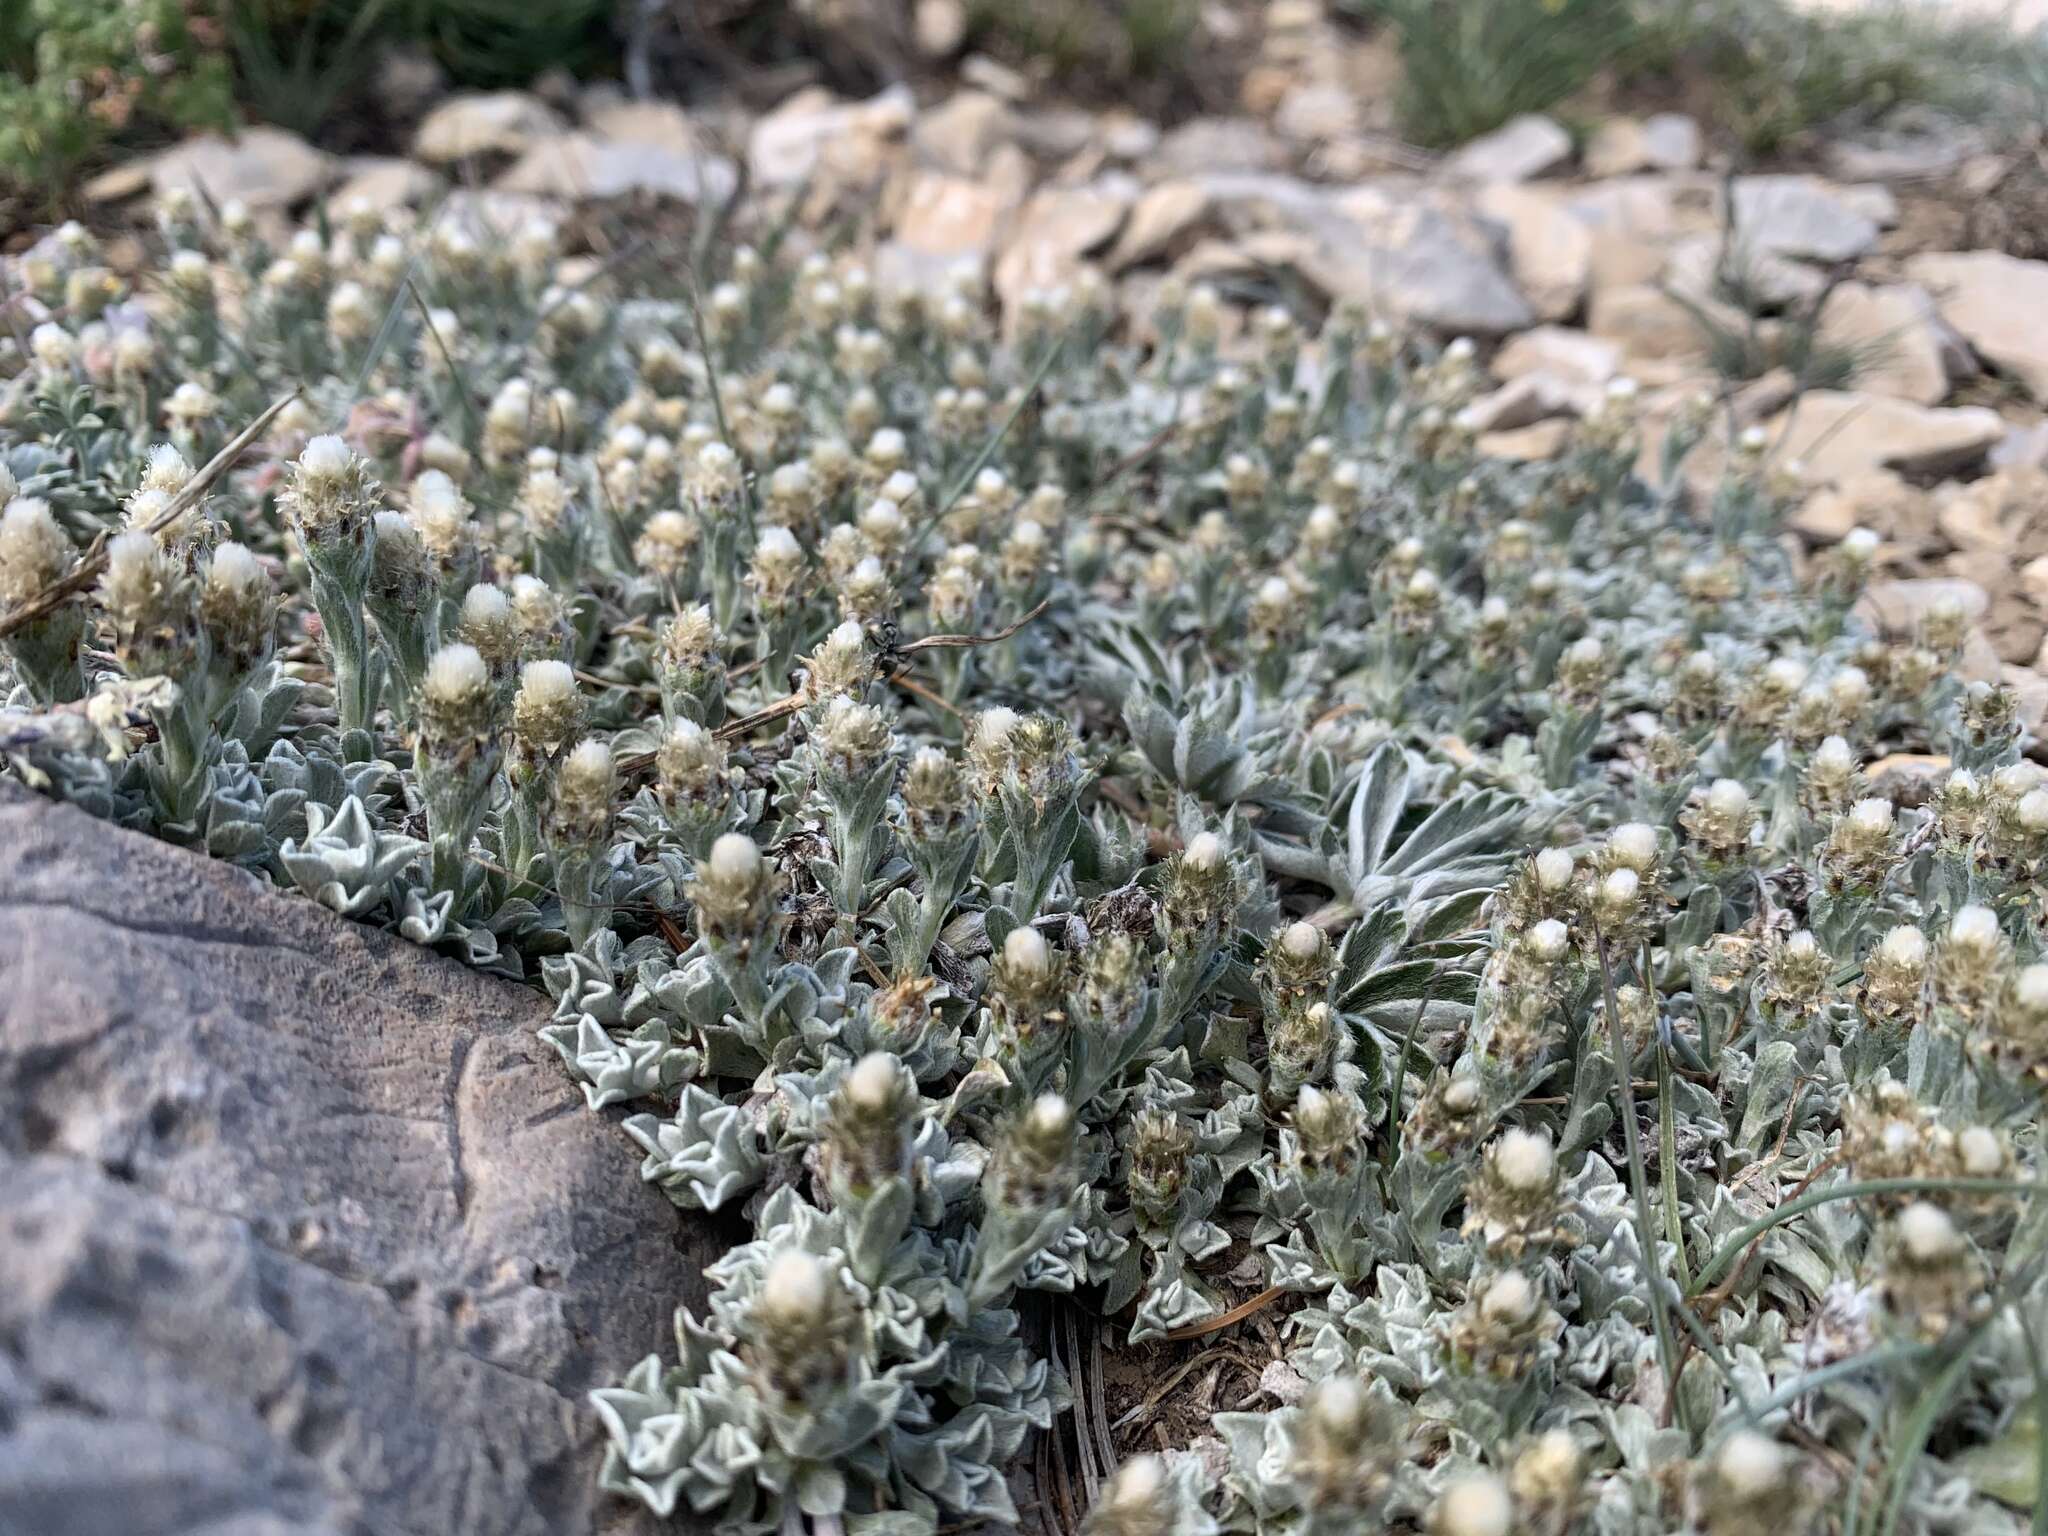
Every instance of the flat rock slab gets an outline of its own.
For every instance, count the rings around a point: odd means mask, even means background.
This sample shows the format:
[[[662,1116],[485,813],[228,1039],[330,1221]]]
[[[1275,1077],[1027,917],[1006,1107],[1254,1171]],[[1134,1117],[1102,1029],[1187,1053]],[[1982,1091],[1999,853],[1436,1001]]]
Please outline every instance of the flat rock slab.
[[[320,910],[237,871],[0,785],[0,1215],[0,1531],[50,1536],[547,1536],[652,1531],[652,1524],[596,1490],[597,1426],[582,1397],[667,1341],[675,1303],[702,1304],[701,1265],[723,1245],[680,1226],[668,1201],[637,1179],[633,1152],[607,1117],[591,1114],[535,1032],[544,999]]]
[[[1905,475],[1936,475],[1961,470],[2002,440],[2006,426],[1997,414],[1983,407],[1929,408],[1874,394],[1818,390],[1808,392],[1791,412],[1777,421],[1771,434],[1783,459],[1800,462],[1809,481],[1840,480],[1873,468],[1887,468]]]
[[[308,200],[331,180],[336,171],[336,159],[286,131],[267,127],[251,127],[230,138],[215,134],[195,135],[145,161],[153,189],[160,196],[179,189],[218,203],[238,201],[251,209],[286,209]]]
[[[1992,250],[1962,253],[1928,253],[1908,262],[1908,273],[1931,290],[1944,318],[1993,366],[2021,382],[2036,401],[2048,402],[2048,262],[2022,260]]]

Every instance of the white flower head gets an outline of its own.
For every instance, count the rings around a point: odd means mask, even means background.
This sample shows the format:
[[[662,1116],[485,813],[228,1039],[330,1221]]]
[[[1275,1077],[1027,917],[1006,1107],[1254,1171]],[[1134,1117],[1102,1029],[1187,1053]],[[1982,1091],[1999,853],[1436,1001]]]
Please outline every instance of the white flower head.
[[[1003,944],[1003,960],[1007,969],[1022,978],[1033,981],[1041,979],[1049,972],[1051,962],[1050,951],[1043,936],[1032,926],[1023,925],[1011,930],[1005,937]]]
[[[1533,865],[1538,887],[1547,893],[1558,894],[1569,886],[1575,871],[1575,860],[1567,850],[1552,847],[1544,849],[1537,854]]]
[[[711,874],[717,880],[727,883],[751,882],[759,876],[763,862],[759,848],[753,839],[743,834],[734,832],[721,835],[712,845],[708,861]]]
[[[1505,1483],[1496,1475],[1484,1471],[1462,1476],[1449,1484],[1438,1498],[1431,1515],[1432,1536],[1510,1536],[1513,1523],[1513,1504]]]
[[[1549,1183],[1555,1170],[1555,1157],[1549,1136],[1515,1127],[1503,1132],[1496,1145],[1495,1167],[1500,1177],[1510,1188],[1526,1191],[1540,1190]]]
[[[444,646],[435,652],[429,661],[424,686],[428,695],[441,701],[451,703],[467,699],[489,686],[489,671],[480,653],[473,646],[459,642]]]

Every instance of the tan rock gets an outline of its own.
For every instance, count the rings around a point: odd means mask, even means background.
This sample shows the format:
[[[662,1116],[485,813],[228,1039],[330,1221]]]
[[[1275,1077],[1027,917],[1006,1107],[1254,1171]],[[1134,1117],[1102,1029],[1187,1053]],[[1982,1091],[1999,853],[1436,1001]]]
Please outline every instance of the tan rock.
[[[910,143],[919,158],[954,174],[968,176],[980,173],[996,149],[1015,135],[1015,118],[1007,102],[983,91],[960,90],[929,111],[919,115],[910,129]]]
[[[1274,114],[1274,128],[1282,137],[1299,144],[1311,144],[1349,138],[1357,134],[1362,127],[1357,98],[1342,85],[1301,82],[1291,86],[1281,100]]]
[[[1259,271],[1261,261],[1277,258],[1275,264],[1284,269],[1293,265],[1311,251],[1311,243],[1305,238],[1282,230],[1246,237],[1247,242],[1258,242],[1263,248],[1255,253],[1237,242],[1213,238],[1201,240],[1174,263],[1171,274],[1185,284],[1222,278],[1255,276]],[[1225,307],[1225,317],[1237,316],[1235,307]]]
[[[1100,250],[1115,238],[1134,199],[1135,189],[1124,177],[1105,178],[1091,185],[1072,188],[1046,188],[1033,195],[1020,210],[1008,244],[996,263],[993,282],[1008,314],[1030,291],[1055,286],[1074,276],[1084,258]]]
[[[1166,256],[1205,219],[1212,205],[1212,194],[1203,183],[1184,180],[1161,183],[1145,191],[1136,201],[1111,253],[1105,259],[1105,266],[1113,273]]]
[[[1931,292],[1943,318],[1992,366],[2021,382],[2036,400],[2048,402],[2048,262],[2023,260],[1992,251],[1920,255],[1908,260],[1907,273]]]
[[[1982,627],[1973,627],[1966,635],[1961,655],[1956,664],[1955,671],[1957,676],[1966,682],[1983,682],[1996,684],[2002,681],[2005,663]]]
[[[1630,287],[1656,284],[1663,270],[1668,254],[1663,246],[1634,235],[1594,226],[1592,230],[1592,247],[1589,262],[1589,287],[1596,289]]]
[[[2006,437],[1991,453],[1990,462],[1998,468],[2048,468],[2048,421],[2039,421],[2026,426],[2009,423]]]
[[[1286,148],[1264,124],[1250,117],[1199,117],[1174,127],[1163,135],[1148,171],[1157,179],[1235,172],[1277,171],[1287,162]]]
[[[1931,475],[1957,470],[1981,458],[2003,435],[2003,422],[1994,412],[1981,408],[1929,408],[1875,394],[1838,391],[1811,391],[1772,425],[1772,438],[1783,461],[1800,463],[1809,481],[1836,480],[1873,468],[1890,468],[1907,475]]]
[[[2048,608],[2048,556],[2042,556],[2029,561],[2018,570],[2017,577],[2022,590],[2039,605]]]
[[[494,183],[496,190],[544,197],[601,199],[639,195],[666,198],[694,205],[701,202],[722,203],[733,195],[738,173],[728,160],[702,152],[673,150],[651,142],[616,141],[584,130],[545,138],[532,145]]]
[[[236,200],[252,210],[285,209],[309,199],[333,179],[338,162],[285,130],[254,126],[231,138],[210,134],[192,137],[154,157],[150,163],[151,182],[159,197],[173,188],[198,193],[218,204]]]
[[[1838,484],[1815,491],[1789,521],[1789,526],[1802,536],[1820,543],[1835,543],[1857,527],[1866,527],[1889,538],[1925,523],[1924,494],[1890,469],[1872,469],[1844,477]]]
[[[1238,105],[1246,112],[1256,117],[1265,118],[1274,114],[1290,89],[1297,83],[1296,71],[1288,66],[1262,61],[1246,71],[1239,88]]]
[[[1569,318],[1581,307],[1591,274],[1594,236],[1591,228],[1565,210],[1563,200],[1554,192],[1538,187],[1495,182],[1478,190],[1473,203],[1481,214],[1497,221],[1507,229],[1512,275],[1538,317],[1553,321]]]
[[[1730,411],[1737,425],[1745,427],[1774,415],[1790,403],[1799,390],[1799,381],[1791,371],[1783,367],[1773,367],[1760,376],[1745,383],[1730,402]]]
[[[2007,662],[2000,668],[2001,680],[2016,696],[2020,721],[2025,729],[2037,732],[2048,712],[2048,679],[2037,668]]]
[[[2030,599],[2016,592],[2009,592],[1994,608],[1993,619],[1987,630],[1993,645],[2002,662],[2031,667],[2038,658],[2044,638],[2048,638],[2048,622]]]
[[[1331,204],[1339,219],[1311,218],[1301,228],[1312,245],[1311,258],[1299,270],[1331,297],[1353,297],[1384,316],[1450,334],[1493,336],[1520,330],[1534,319],[1530,306],[1500,266],[1491,234],[1474,220],[1399,196],[1358,187]]]
[[[1478,435],[1519,429],[1548,419],[1584,417],[1598,404],[1603,392],[1598,386],[1571,383],[1543,373],[1528,373],[1471,402],[1458,413],[1461,425]]]
[[[1702,175],[1646,174],[1601,180],[1573,189],[1566,204],[1572,213],[1591,226],[1655,242],[1666,242],[1682,234],[1715,228],[1720,224],[1713,207],[1715,192],[1712,180]]]
[[[1572,425],[1568,420],[1553,419],[1517,429],[1486,434],[1477,439],[1478,451],[1490,457],[1516,462],[1542,462],[1557,458],[1570,440]]]
[[[1527,181],[1563,166],[1572,158],[1571,135],[1552,119],[1538,114],[1525,114],[1468,143],[1445,162],[1443,171],[1454,179],[1478,183]]]
[[[1593,336],[1619,344],[1626,353],[1658,358],[1700,356],[1706,350],[1706,337],[1696,317],[1668,294],[1649,284],[1596,288],[1588,304],[1587,329]]]
[[[331,196],[331,206],[342,213],[359,204],[383,211],[424,204],[436,196],[444,184],[441,177],[419,163],[399,157],[362,156],[347,161],[347,177]]]
[[[1664,285],[1691,298],[1728,302],[1740,291],[1755,301],[1753,307],[1783,307],[1803,304],[1819,296],[1827,282],[1819,268],[1769,252],[1744,246],[1729,247],[1721,233],[1687,236],[1674,243],[1667,254],[1663,277]]]
[[[1915,285],[1876,286],[1845,281],[1830,293],[1821,314],[1819,337],[1824,344],[1845,349],[1856,365],[1853,382],[1861,389],[1930,406],[1947,397],[1951,384],[1933,303],[1926,291]]]
[[[901,139],[914,117],[914,100],[906,86],[895,86],[863,102],[845,102],[819,87],[800,91],[755,122],[747,144],[751,179],[757,187],[788,187],[818,175],[847,186],[869,186],[879,181],[886,168],[889,148]]]
[[[441,165],[482,154],[518,154],[536,141],[562,131],[562,117],[538,97],[518,90],[455,95],[443,101],[424,118],[415,137],[414,153],[422,159]]]
[[[1624,116],[1607,120],[1595,131],[1584,152],[1586,174],[1603,178],[1650,170],[1690,170],[1699,163],[1702,138],[1696,121],[1682,114],[1664,113],[1640,120]]]
[[[2013,534],[2004,524],[1996,498],[1978,494],[1974,486],[1958,487],[1936,501],[1936,525],[1960,550],[1990,553],[2002,564],[2013,545]]]
[[[1156,150],[1161,138],[1161,132],[1157,124],[1121,110],[1113,110],[1104,114],[1097,126],[1103,150],[1113,159],[1127,162],[1142,160]]]
[[[1792,175],[1762,175],[1737,178],[1733,184],[1733,222],[1743,241],[1756,251],[1820,261],[1846,261],[1866,253],[1877,243],[1880,220],[1872,215],[1884,211],[1860,191],[1837,187],[1817,178]]]
[[[1022,73],[984,54],[976,53],[967,57],[960,66],[961,78],[965,83],[1014,103],[1023,103],[1032,93],[1030,81]]]
[[[95,203],[119,202],[138,195],[151,187],[153,156],[143,156],[112,167],[88,179],[80,189],[88,201]]]
[[[1622,350],[1611,341],[1580,331],[1552,325],[1541,325],[1509,338],[1492,358],[1491,370],[1496,378],[1506,382],[1527,374],[1541,373],[1574,383],[1603,385],[1622,371]]]
[[[1891,753],[1867,765],[1865,772],[1873,793],[1906,808],[1917,808],[1926,804],[1946,779],[1952,767],[1952,759],[1946,754]]]
[[[924,171],[911,176],[896,216],[895,239],[914,250],[937,258],[985,257],[994,247],[1002,220],[1013,205],[1005,196],[972,179]]]
[[[1923,618],[1940,604],[1959,603],[1966,619],[1974,624],[1989,612],[1990,599],[1984,588],[1972,582],[1949,578],[1906,578],[1872,582],[1855,605],[1860,616],[1889,638],[1911,638]]]
[[[585,126],[593,132],[612,140],[652,145],[679,154],[702,153],[711,147],[685,110],[671,102],[626,100],[599,104],[585,113]]]

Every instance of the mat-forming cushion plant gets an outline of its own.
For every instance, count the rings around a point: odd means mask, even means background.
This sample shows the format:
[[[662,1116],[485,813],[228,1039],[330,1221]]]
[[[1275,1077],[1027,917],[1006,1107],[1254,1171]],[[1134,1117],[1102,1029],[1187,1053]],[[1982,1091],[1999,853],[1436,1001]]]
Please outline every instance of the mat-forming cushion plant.
[[[1864,534],[1801,562],[1778,539],[1788,491],[1759,443],[1684,410],[1645,456],[1634,395],[1618,387],[1544,466],[1483,459],[1459,412],[1482,381],[1472,346],[1426,347],[1341,306],[1318,325],[1167,283],[1149,315],[1121,317],[1098,280],[1031,296],[1002,320],[971,279],[900,290],[772,231],[701,270],[643,253],[563,264],[555,232],[345,210],[273,247],[243,213],[166,202],[150,271],[119,279],[76,227],[11,260],[0,364],[0,752],[20,780],[549,993],[547,1038],[593,1108],[625,1104],[639,1172],[693,1219],[751,1234],[709,1270],[710,1305],[594,1403],[609,1445],[594,1477],[690,1530],[915,1536],[1016,1519],[1009,1465],[1074,1402],[1043,1320],[1078,1306],[1127,1348],[1176,1359],[1252,1303],[1285,1354],[1235,1385],[1190,1454],[1128,1460],[1086,1518],[1096,1536],[1202,1533],[2022,1532],[2039,1482],[2048,1208],[2031,1196],[2048,1041],[2042,902],[2048,799],[2006,691],[1957,679],[1964,615],[1937,605],[1908,644],[1873,639],[1852,610],[1876,550]],[[1899,793],[1865,771],[1896,749],[1950,759]],[[1710,494],[1682,473],[1702,442],[1728,466]]]

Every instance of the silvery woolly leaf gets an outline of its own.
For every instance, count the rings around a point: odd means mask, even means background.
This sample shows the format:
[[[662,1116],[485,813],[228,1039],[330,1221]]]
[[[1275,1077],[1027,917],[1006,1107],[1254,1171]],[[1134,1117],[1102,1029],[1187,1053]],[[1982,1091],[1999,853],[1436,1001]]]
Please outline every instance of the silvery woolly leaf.
[[[698,1064],[695,1049],[675,1044],[665,1024],[654,1020],[623,1038],[614,1037],[592,1014],[580,1014],[572,1021],[550,1023],[539,1031],[539,1036],[556,1050],[582,1086],[588,1107],[598,1109],[659,1093],[673,1082],[692,1075]]]
[[[568,1022],[587,1015],[608,1028],[624,1024],[624,1001],[619,992],[613,968],[600,954],[573,951],[544,958],[541,963],[542,982],[556,1002],[555,1016],[558,1022]]]
[[[674,1118],[664,1122],[651,1115],[637,1115],[625,1121],[624,1130],[648,1153],[641,1166],[642,1179],[660,1186],[679,1207],[715,1211],[728,1200],[759,1183],[764,1165],[757,1128],[744,1106],[726,1104],[693,1083],[684,1085]]]
[[[281,863],[301,890],[343,916],[361,917],[383,902],[392,879],[423,850],[424,845],[412,838],[376,830],[362,801],[352,795],[335,810],[311,801],[306,807],[307,833],[303,840],[289,840],[278,850]]]
[[[1200,1324],[1222,1314],[1223,1307],[1213,1291],[1188,1272],[1180,1259],[1169,1251],[1161,1253],[1147,1281],[1128,1339],[1134,1344],[1161,1337],[1176,1330]]]
[[[1268,1413],[1222,1413],[1211,1421],[1228,1448],[1231,1464],[1231,1485],[1262,1521],[1281,1516],[1299,1506],[1300,1488],[1293,1473],[1293,1426],[1300,1414],[1298,1409],[1284,1408]]]

